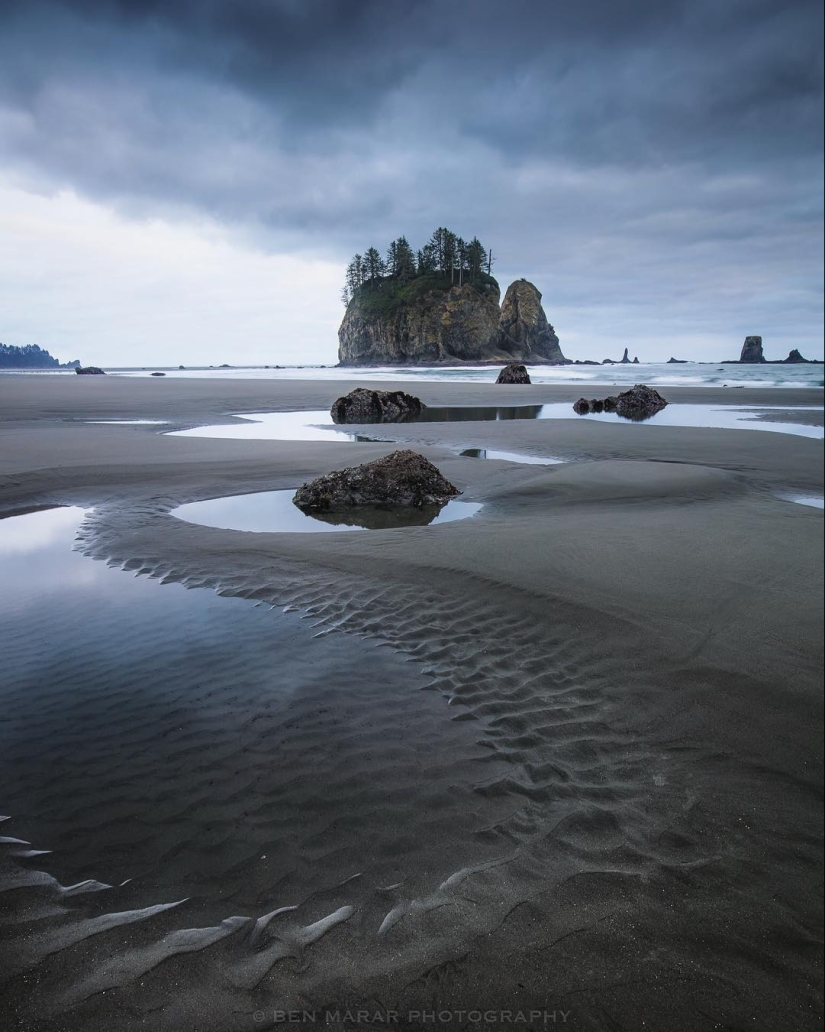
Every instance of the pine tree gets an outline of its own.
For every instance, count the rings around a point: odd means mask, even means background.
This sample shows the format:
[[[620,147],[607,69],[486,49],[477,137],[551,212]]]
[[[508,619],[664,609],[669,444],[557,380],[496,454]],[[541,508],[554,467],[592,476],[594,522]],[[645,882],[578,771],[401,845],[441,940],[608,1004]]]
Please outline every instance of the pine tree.
[[[364,257],[365,275],[365,279],[370,282],[374,282],[382,277],[386,270],[385,264],[376,248],[370,247],[365,253]]]

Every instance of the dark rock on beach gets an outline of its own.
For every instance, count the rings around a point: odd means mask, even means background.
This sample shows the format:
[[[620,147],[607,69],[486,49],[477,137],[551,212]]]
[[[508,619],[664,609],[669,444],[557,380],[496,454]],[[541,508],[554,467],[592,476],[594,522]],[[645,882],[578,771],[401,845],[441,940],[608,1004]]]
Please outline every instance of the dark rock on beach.
[[[391,392],[361,388],[356,388],[348,394],[337,399],[333,404],[331,410],[331,418],[335,424],[396,422],[412,419],[419,415],[424,407],[419,399],[402,391]]]
[[[99,367],[89,366],[85,367],[77,366],[75,369],[75,373],[79,375],[105,375],[105,371]]]
[[[639,420],[649,418],[667,405],[667,401],[654,389],[647,386],[637,384],[628,391],[620,393],[616,399],[616,405],[615,410],[619,415],[629,419]]]
[[[574,404],[573,409],[580,415],[603,412],[615,412],[622,417],[633,420],[644,420],[655,414],[667,405],[667,401],[655,390],[644,385],[635,385],[633,388],[616,396],[609,396],[603,399],[590,399],[580,398]]]
[[[531,380],[525,365],[512,363],[504,367],[499,374],[496,383],[501,384],[530,384]]]
[[[335,471],[303,485],[296,492],[292,502],[306,513],[322,513],[348,510],[363,506],[381,506],[422,508],[442,505],[462,492],[444,478],[438,469],[423,456],[410,450],[399,450],[383,458],[355,467]]]
[[[155,371],[150,374],[151,376],[156,377],[165,377],[166,373],[165,372]]]

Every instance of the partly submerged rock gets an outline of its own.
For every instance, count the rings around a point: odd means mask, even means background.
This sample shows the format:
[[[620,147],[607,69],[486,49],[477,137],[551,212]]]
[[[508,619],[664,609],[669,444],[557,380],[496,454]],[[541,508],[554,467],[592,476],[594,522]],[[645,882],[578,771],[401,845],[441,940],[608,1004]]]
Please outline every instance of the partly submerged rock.
[[[688,360],[678,359],[674,357],[669,357],[667,364],[687,364]]]
[[[739,361],[740,363],[755,364],[765,362],[762,345],[762,336],[747,336],[744,341]]]
[[[420,414],[424,406],[418,398],[401,391],[388,392],[363,388],[356,388],[348,394],[337,399],[333,404],[331,410],[331,417],[334,423],[374,423],[403,421],[414,418]]]
[[[574,410],[580,415],[603,412],[614,412],[625,418],[635,420],[644,420],[655,414],[667,405],[667,401],[655,390],[644,385],[635,385],[633,388],[616,396],[609,396],[603,399],[590,399],[580,398],[573,405]]]
[[[788,364],[810,364],[810,360],[803,357],[798,349],[792,349],[786,359],[782,360],[783,363]]]
[[[105,375],[105,371],[99,367],[91,366],[86,367],[76,366],[75,369],[75,373],[79,375]]]
[[[415,507],[421,509],[426,507],[439,506],[462,493],[444,477],[438,469],[423,456],[410,450],[399,450],[383,458],[355,467],[335,471],[303,485],[296,492],[292,502],[301,510],[310,513],[339,512],[363,506]]]
[[[621,393],[617,396],[615,410],[619,415],[629,419],[640,420],[648,418],[655,414],[667,405],[667,401],[654,389],[644,385],[638,384],[629,390]]]
[[[501,384],[530,384],[531,380],[526,368],[523,364],[512,363],[505,366],[499,374],[496,383]]]
[[[620,364],[631,364],[629,356],[629,348],[625,347],[622,359],[620,360]]]

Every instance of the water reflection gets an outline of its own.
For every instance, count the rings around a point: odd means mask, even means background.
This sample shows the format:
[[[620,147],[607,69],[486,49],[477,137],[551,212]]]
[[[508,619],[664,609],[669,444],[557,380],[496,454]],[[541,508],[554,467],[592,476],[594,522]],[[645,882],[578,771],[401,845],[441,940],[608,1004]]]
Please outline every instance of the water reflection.
[[[494,449],[480,448],[466,448],[459,453],[463,456],[475,458],[516,462],[526,464],[538,464],[542,465],[561,464],[568,460],[560,458],[538,456]]]
[[[420,509],[405,507],[363,507],[331,513],[305,514],[293,504],[294,490],[285,490],[230,496],[186,504],[172,510],[172,515],[189,522],[213,528],[257,532],[300,533],[333,532],[422,526],[450,522],[471,517],[481,509],[481,504],[452,500],[441,506],[433,506]]]
[[[799,504],[810,507],[821,509],[825,508],[825,498],[821,496],[793,493],[784,493],[777,496],[779,498]]]
[[[347,440],[376,442],[382,440],[380,429],[394,424],[376,424],[375,435],[359,425],[357,431],[342,425],[334,427],[327,409],[285,412],[245,414],[241,417],[249,422],[226,425],[203,426],[183,431],[175,431],[172,435],[217,438],[339,442]],[[764,417],[773,411],[809,413],[823,410],[780,406],[722,406],[706,404],[671,404],[643,422],[647,426],[666,426],[771,431],[820,439],[824,437],[823,427],[803,423],[773,421]],[[609,412],[577,414],[567,402],[539,405],[474,407],[466,406],[426,407],[420,416],[398,425],[409,426],[415,423],[508,421],[512,420],[581,419],[629,425],[634,421]],[[515,461],[527,461],[522,457]]]
[[[43,550],[54,544],[64,541],[68,532],[73,532],[85,513],[83,509],[71,506],[63,507],[44,506],[24,510],[0,519],[0,556],[25,555]]]

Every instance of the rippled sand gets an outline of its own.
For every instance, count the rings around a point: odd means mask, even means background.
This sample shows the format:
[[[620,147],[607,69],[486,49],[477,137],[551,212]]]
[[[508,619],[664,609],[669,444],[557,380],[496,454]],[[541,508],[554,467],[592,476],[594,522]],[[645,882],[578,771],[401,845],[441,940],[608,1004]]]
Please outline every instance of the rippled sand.
[[[65,502],[91,507],[72,555],[75,514],[47,543],[5,557],[2,785],[5,838],[1,845],[4,995],[21,1028],[244,1029],[272,1025],[275,1010],[364,1008],[398,1014],[400,1027],[422,1027],[421,1011],[450,1010],[449,1028],[475,1027],[460,1009],[541,1011],[521,1027],[710,1029],[715,1027],[814,1028],[818,1022],[821,892],[821,512],[775,498],[781,485],[822,493],[821,442],[764,433],[663,429],[628,446],[622,426],[550,427],[478,427],[477,445],[566,448],[572,461],[556,468],[480,461],[435,448],[428,453],[483,511],[471,520],[441,526],[347,534],[250,534],[189,525],[169,514],[179,504],[220,494],[279,488],[355,454],[372,457],[387,445],[169,440],[148,427],[1,426],[0,505]],[[356,1027],[340,1016],[325,1027]]]

